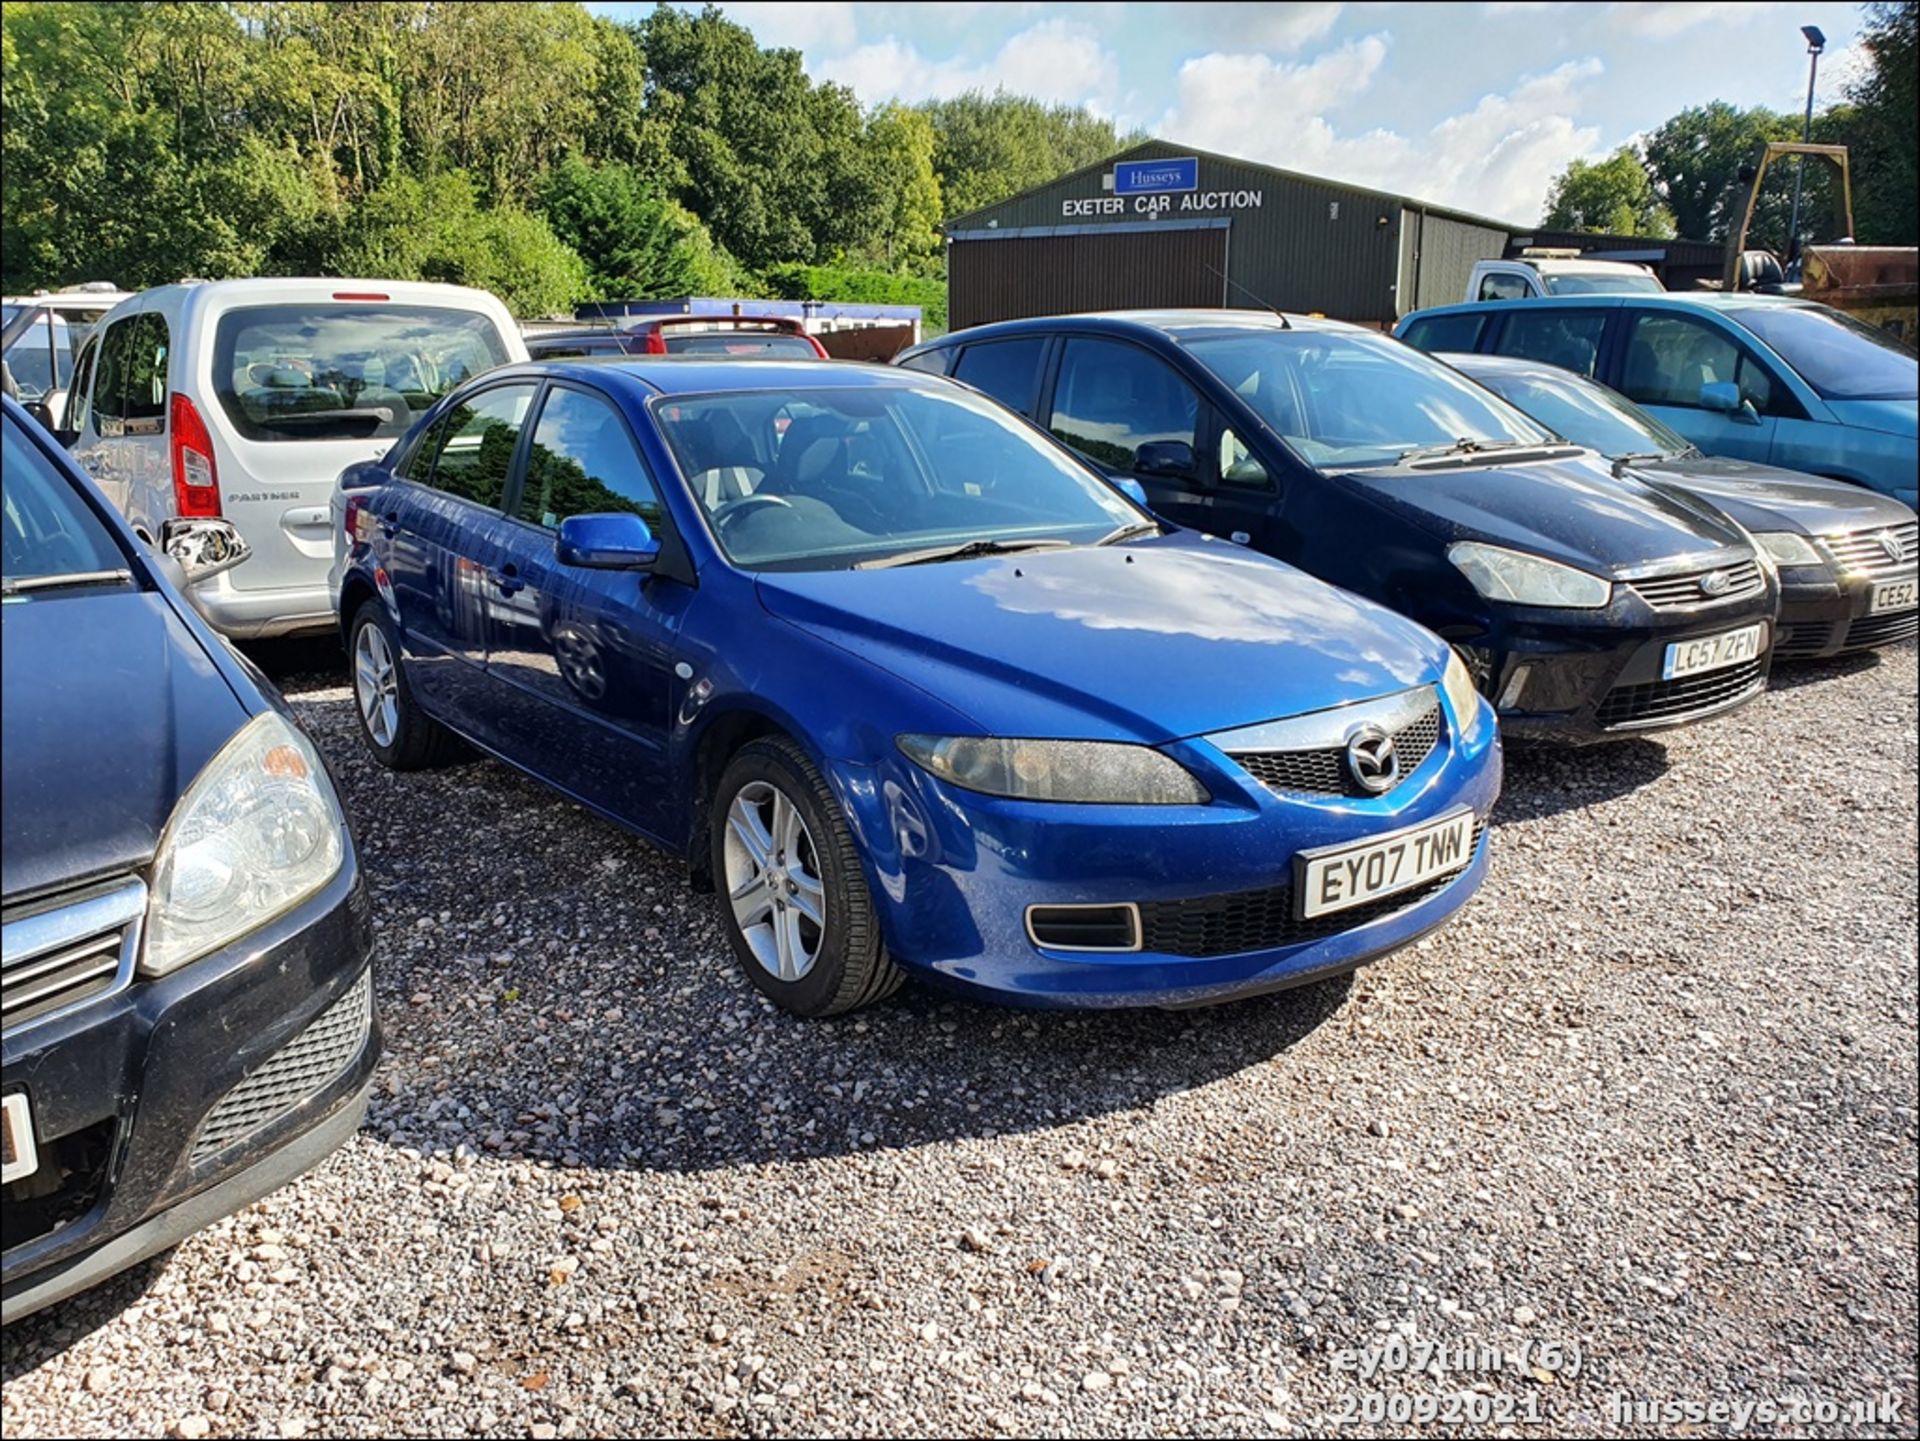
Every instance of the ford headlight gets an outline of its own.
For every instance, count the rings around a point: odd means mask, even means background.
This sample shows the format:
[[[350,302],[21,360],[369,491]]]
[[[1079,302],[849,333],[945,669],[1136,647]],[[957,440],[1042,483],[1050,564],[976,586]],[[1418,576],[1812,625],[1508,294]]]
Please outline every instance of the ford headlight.
[[[1463,735],[1470,734],[1477,726],[1480,710],[1480,695],[1466,664],[1458,653],[1450,651],[1442,683],[1455,723]]]
[[[1476,542],[1457,542],[1447,548],[1448,559],[1468,578],[1480,595],[1488,599],[1522,605],[1571,609],[1605,608],[1612,596],[1612,582],[1573,567],[1522,552]]]
[[[1803,535],[1789,532],[1752,533],[1752,538],[1761,552],[1779,566],[1816,566],[1824,564],[1821,555]]]
[[[154,866],[141,972],[150,976],[163,975],[262,926],[320,890],[339,871],[344,855],[344,820],[329,778],[311,742],[278,713],[269,712],[253,719],[207,764],[176,805],[162,837]]]
[[[1152,748],[1127,744],[1084,741],[902,735],[897,742],[904,753],[937,778],[968,789],[999,796],[1029,800],[1113,804],[1199,805],[1209,803],[1210,795],[1198,779],[1171,758]]]

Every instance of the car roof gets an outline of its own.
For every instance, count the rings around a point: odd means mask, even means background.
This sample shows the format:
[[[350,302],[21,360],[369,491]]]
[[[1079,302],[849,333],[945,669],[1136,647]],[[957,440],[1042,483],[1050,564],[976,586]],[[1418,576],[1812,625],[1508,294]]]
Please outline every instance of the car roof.
[[[516,375],[547,376],[590,383],[602,388],[630,386],[652,396],[815,389],[881,388],[941,390],[952,384],[943,378],[887,366],[834,360],[758,358],[744,360],[672,354],[647,356],[573,357],[508,365],[485,372],[489,382]]]
[[[1069,328],[1092,333],[1137,334],[1145,330],[1178,341],[1202,336],[1260,331],[1319,331],[1364,332],[1367,328],[1320,316],[1236,308],[1149,309],[1085,312],[993,322],[954,332],[916,349],[921,350],[946,347],[976,340]]]
[[[1649,307],[1711,312],[1734,313],[1744,309],[1817,307],[1817,303],[1793,296],[1762,295],[1745,292],[1731,293],[1701,290],[1656,294],[1645,292],[1609,292],[1570,296],[1544,296],[1518,300],[1465,302],[1425,308],[1404,317],[1402,324],[1416,319],[1454,314],[1473,314],[1520,306],[1532,310],[1552,308]]]

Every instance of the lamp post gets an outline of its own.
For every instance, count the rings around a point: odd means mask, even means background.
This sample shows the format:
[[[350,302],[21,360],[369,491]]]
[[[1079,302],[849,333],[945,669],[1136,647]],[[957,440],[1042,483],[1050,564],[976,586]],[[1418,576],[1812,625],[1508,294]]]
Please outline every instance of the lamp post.
[[[1801,26],[1801,32],[1807,41],[1810,66],[1803,132],[1803,143],[1811,143],[1811,125],[1818,61],[1826,42],[1824,34],[1816,25]],[[1797,257],[1799,250],[1798,222],[1801,204],[1805,157],[1801,155],[1796,157],[1795,182],[1789,230],[1787,260],[1790,265]]]

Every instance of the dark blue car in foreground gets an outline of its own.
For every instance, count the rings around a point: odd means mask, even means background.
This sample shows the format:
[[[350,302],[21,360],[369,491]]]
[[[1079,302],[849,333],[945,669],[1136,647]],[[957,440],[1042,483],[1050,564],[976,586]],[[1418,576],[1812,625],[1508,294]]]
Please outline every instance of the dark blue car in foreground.
[[[1778,587],[1768,558],[1719,510],[1622,475],[1453,371],[1404,345],[1352,325],[1301,316],[1216,310],[1075,315],[1003,322],[958,332],[902,356],[899,365],[954,376],[1033,418],[1109,475],[1138,482],[1158,514],[1280,558],[1425,624],[1458,647],[1510,736],[1585,742],[1670,728],[1727,712],[1764,691]]]
[[[1,631],[4,638],[4,941],[0,964],[0,1104],[4,1110],[2,1316],[9,1322],[156,1253],[301,1174],[356,1130],[380,1043],[371,1005],[369,906],[342,813],[321,760],[264,682],[206,627],[181,596],[179,564],[149,552],[47,434],[11,399],[4,401]]]
[[[366,740],[379,760],[404,770],[447,758],[460,737],[686,858],[698,882],[716,887],[731,944],[754,985],[793,1012],[828,1016],[887,995],[907,971],[1029,1005],[1195,1005],[1349,970],[1431,931],[1479,885],[1501,766],[1496,726],[1447,646],[1415,625],[1265,557],[1161,525],[1046,436],[961,386],[903,371],[807,362],[668,360],[505,366],[454,392],[383,459],[345,472],[340,607]]]

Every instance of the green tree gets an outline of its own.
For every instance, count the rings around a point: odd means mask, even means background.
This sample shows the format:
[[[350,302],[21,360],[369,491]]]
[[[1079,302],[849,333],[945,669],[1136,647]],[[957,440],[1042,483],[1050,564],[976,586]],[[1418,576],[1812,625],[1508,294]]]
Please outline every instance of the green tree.
[[[926,269],[941,255],[941,238],[937,228],[942,218],[940,183],[933,165],[938,140],[927,113],[895,103],[879,107],[867,118],[862,153],[867,162],[867,183],[871,189],[873,218],[859,253],[891,270],[896,267]]]
[[[1118,135],[1111,123],[1093,116],[1082,107],[1053,106],[1025,97],[975,91],[948,100],[929,102],[923,107],[937,136],[934,163],[948,217],[967,213],[1107,157],[1142,137]]]
[[[1556,180],[1549,195],[1543,226],[1549,228],[1666,238],[1675,235],[1673,217],[1656,198],[1644,164],[1633,149],[1625,145],[1604,160],[1592,163],[1576,158]]]
[[[1796,120],[1762,108],[1742,110],[1720,100],[1684,110],[1667,120],[1644,140],[1643,156],[1655,192],[1670,213],[1680,235],[1694,239],[1721,240],[1739,221],[1747,192],[1740,179],[1742,168],[1756,165],[1768,141],[1799,138]],[[1782,212],[1777,227],[1784,241],[1785,216]]]
[[[632,166],[611,162],[595,166],[571,155],[549,171],[538,198],[539,207],[556,234],[582,257],[588,269],[589,300],[646,299],[691,295],[737,293],[748,283],[737,265],[718,248],[696,216],[663,195]]]
[[[1855,177],[1857,238],[1863,243],[1913,245],[1920,239],[1920,182],[1915,174],[1920,148],[1920,95],[1916,95],[1916,77],[1920,72],[1920,56],[1916,56],[1916,4],[1909,0],[1898,4],[1878,3],[1867,6],[1868,19],[1859,39],[1867,64],[1849,94],[1856,114],[1851,156]]]

